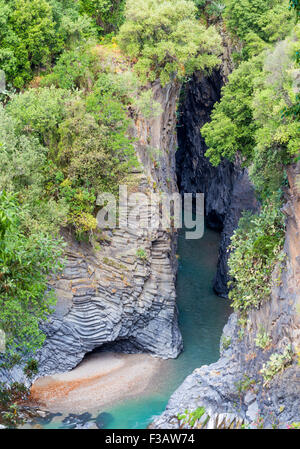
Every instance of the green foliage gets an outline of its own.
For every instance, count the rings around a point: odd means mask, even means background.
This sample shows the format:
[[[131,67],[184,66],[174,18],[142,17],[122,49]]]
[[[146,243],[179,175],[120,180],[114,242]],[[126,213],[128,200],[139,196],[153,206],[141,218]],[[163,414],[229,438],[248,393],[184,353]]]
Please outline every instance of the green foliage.
[[[27,136],[33,136],[37,137],[42,145],[49,147],[54,146],[58,139],[58,126],[66,116],[66,103],[70,98],[70,94],[67,90],[51,88],[47,88],[27,89],[24,93],[13,95],[9,104],[7,105],[6,110],[14,119],[15,123],[16,132],[20,134],[24,133]]]
[[[133,103],[135,107],[139,113],[140,114],[147,119],[158,117],[162,112],[162,108],[160,104],[153,99],[153,94],[151,90],[150,89],[142,92],[137,99]]]
[[[137,253],[136,252],[137,257],[143,261],[147,261],[148,258],[146,250],[143,248],[138,248]]]
[[[229,294],[235,310],[244,312],[251,308],[259,308],[263,301],[267,300],[271,293],[271,277],[276,263],[282,256],[282,252],[284,240],[284,220],[278,200],[273,199],[268,201],[262,209],[260,215],[252,215],[246,212],[240,220],[239,225],[232,238],[230,249],[232,252],[229,259],[229,272],[233,279],[230,283],[232,289]]]
[[[37,360],[33,359],[29,359],[31,360],[28,360],[24,368],[24,372],[26,376],[30,378],[34,375],[38,373],[38,364]]]
[[[264,350],[265,349],[268,347],[271,341],[270,337],[262,327],[257,334],[255,341],[256,346]]]
[[[65,89],[76,89],[83,88],[87,89],[91,87],[95,80],[95,74],[93,71],[93,66],[96,62],[96,56],[91,52],[91,48],[88,45],[86,48],[82,47],[77,47],[70,50],[66,51],[61,55],[51,73],[41,80],[41,86],[49,86],[53,85]]]
[[[27,400],[29,396],[29,390],[23,384],[15,383],[11,384],[8,388],[4,383],[0,383],[0,423],[6,426],[11,427],[15,427],[18,425],[23,424],[24,420],[20,415],[18,403],[23,402]]]
[[[222,349],[225,350],[227,350],[230,346],[232,342],[232,341],[231,337],[229,337],[223,336],[221,340]]]
[[[299,19],[300,15],[300,4],[299,0],[289,0],[290,6],[290,8],[294,9],[296,13],[297,19]]]
[[[47,290],[47,276],[61,268],[60,258],[62,254],[62,243],[59,239],[55,240],[48,235],[38,232],[24,233],[22,226],[22,209],[14,197],[1,191],[0,198],[0,227],[1,231],[0,250],[0,299],[1,303],[0,314],[0,326],[6,335],[6,352],[2,358],[4,362],[9,360],[14,353],[26,355],[42,345],[44,337],[39,328],[40,320],[46,320],[53,309],[55,298],[53,292]]]
[[[292,363],[293,356],[293,352],[290,346],[287,346],[282,353],[275,353],[271,355],[269,361],[264,364],[260,372],[264,379],[264,386],[267,386],[275,376],[283,372],[284,369]]]
[[[51,87],[33,88],[13,97],[5,110],[14,118],[16,133],[21,134],[23,140],[39,139],[40,144],[39,153],[45,155],[37,170],[37,175],[44,178],[39,184],[44,188],[45,196],[54,203],[64,208],[65,218],[60,217],[62,225],[66,221],[72,225],[80,238],[96,228],[95,203],[97,194],[103,191],[117,192],[118,186],[137,163],[132,139],[128,137],[128,129],[130,122],[127,115],[127,108],[130,103],[137,109],[143,109],[143,113],[158,113],[158,105],[151,96],[139,96],[137,92],[139,85],[137,78],[125,71],[122,75],[113,72],[111,66],[100,66],[90,46],[64,52],[52,74],[45,77],[41,84]],[[65,88],[80,89],[72,92]]]
[[[32,231],[46,233],[50,232],[53,234],[57,233],[59,226],[64,224],[64,218],[67,212],[67,208],[63,201],[47,197],[45,191],[48,180],[47,174],[49,163],[47,159],[47,149],[39,143],[38,138],[30,133],[19,133],[25,124],[21,120],[17,123],[7,111],[0,107],[0,170],[1,174],[0,181],[0,190],[5,190],[17,196],[22,205],[22,226],[25,232]],[[42,122],[37,119],[37,123],[39,129],[43,129]],[[28,112],[24,104],[24,113]],[[47,113],[45,117],[47,120]]]
[[[196,8],[193,2],[189,0],[160,1],[156,0],[127,0],[125,14],[126,20],[120,29],[118,40],[121,49],[135,61],[135,69],[144,83],[160,79],[163,86],[176,76],[181,79],[197,70],[210,70],[219,63],[217,56],[220,52],[220,39],[213,26],[207,29],[196,20]]]
[[[190,412],[187,410],[185,410],[184,414],[178,414],[177,419],[180,421],[182,421],[182,424],[186,424],[190,426],[192,428],[194,427],[197,420],[200,420],[205,413],[206,411],[204,407],[198,407],[197,409],[192,412]]]
[[[53,20],[51,7],[46,0],[10,0],[6,3],[2,0],[0,4],[1,15],[0,56],[1,67],[6,73],[8,80],[13,82],[16,87],[21,87],[32,77],[32,71],[34,67],[40,67],[49,64],[51,60],[51,55],[57,51],[59,43],[55,31],[55,26]]]
[[[287,426],[289,430],[290,429],[295,429],[299,430],[300,428],[300,422],[293,422],[291,425]]]
[[[299,40],[299,26],[296,26],[291,36],[279,43],[271,50],[264,52],[260,55],[242,63],[229,77],[229,83],[223,88],[221,102],[216,105],[212,115],[212,121],[204,126],[201,131],[206,140],[208,147],[206,154],[214,165],[218,165],[223,157],[233,161],[237,154],[241,155],[245,164],[249,166],[250,176],[260,196],[264,199],[281,188],[285,181],[284,167],[293,161],[298,152],[300,131],[297,114],[298,103],[296,87],[297,77],[297,63],[294,56]]]
[[[223,157],[233,161],[237,152],[240,151],[244,159],[247,161],[252,158],[253,149],[255,142],[254,135],[257,125],[253,120],[252,103],[252,98],[254,90],[254,75],[259,72],[261,65],[261,58],[255,58],[250,61],[242,63],[229,77],[229,82],[222,90],[222,97],[221,102],[216,105],[211,116],[211,122],[202,127],[201,132],[205,138],[208,148],[206,155],[214,165],[218,165]]]
[[[235,385],[240,398],[241,398],[243,394],[251,389],[255,384],[255,380],[250,378],[248,375],[244,374],[243,378],[236,383]]]
[[[232,0],[225,0],[226,6],[224,14],[224,19],[228,30],[242,40],[244,44],[243,52],[243,56],[247,58],[251,52],[250,46],[253,41],[261,42],[260,46],[274,42],[285,37],[290,31],[292,24],[293,16],[288,7],[288,0],[242,0],[238,1]]]
[[[117,31],[120,26],[124,20],[124,14],[125,0],[79,0],[80,11],[84,13],[93,18],[98,28],[98,32],[101,34],[105,34],[110,33]]]
[[[225,3],[220,1],[206,0],[194,0],[194,2],[198,10],[198,14],[196,14],[200,17],[205,17],[203,18],[208,19],[211,21],[215,19],[219,19],[222,15],[225,9]]]
[[[66,0],[0,0],[0,67],[6,74],[7,81],[16,87],[21,88],[32,79],[36,70],[50,67],[52,61],[65,47],[69,47],[79,41],[83,41],[95,35],[91,21],[88,17],[80,15],[77,2]]]

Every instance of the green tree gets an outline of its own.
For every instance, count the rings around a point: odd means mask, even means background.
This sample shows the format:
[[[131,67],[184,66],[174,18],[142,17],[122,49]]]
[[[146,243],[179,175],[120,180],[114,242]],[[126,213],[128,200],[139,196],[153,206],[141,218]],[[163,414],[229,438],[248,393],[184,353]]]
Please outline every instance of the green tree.
[[[79,3],[80,7],[80,11],[92,17],[95,21],[100,30],[100,34],[105,34],[117,31],[120,26],[124,20],[124,14],[125,0],[80,0]]]
[[[250,61],[244,62],[230,75],[228,83],[222,90],[222,99],[215,107],[211,116],[211,122],[202,127],[201,132],[205,138],[209,148],[206,153],[206,155],[214,165],[218,165],[223,157],[233,161],[238,150],[246,161],[251,160],[255,143],[255,139],[254,135],[257,125],[253,119],[252,103],[254,88],[254,79],[262,67],[261,58],[255,58]]]
[[[118,40],[121,49],[136,62],[135,68],[144,83],[159,78],[163,86],[176,76],[181,79],[197,70],[210,70],[219,63],[217,56],[220,52],[220,39],[213,26],[207,29],[196,20],[196,6],[191,0],[162,0],[127,0],[125,14],[126,20],[120,29]]]
[[[51,60],[51,55],[57,51],[58,40],[55,34],[55,29],[50,4],[45,0],[9,0],[7,5],[1,0],[0,6],[2,20],[5,32],[1,35],[0,46],[1,50],[0,55],[0,61],[1,67],[6,73],[8,80],[13,82],[16,87],[21,87],[31,78],[33,69],[37,67],[47,66]]]
[[[92,20],[87,15],[79,13],[78,3],[70,0],[0,0],[0,67],[6,74],[7,81],[16,87],[21,88],[32,79],[36,71],[49,68],[55,57],[65,48],[69,48],[78,42],[82,43],[96,35]]]
[[[25,234],[22,230],[21,223],[22,209],[14,197],[2,191],[0,195],[0,298],[1,305],[0,312],[0,326],[6,335],[6,352],[2,358],[6,363],[10,362],[12,356],[16,354],[20,356],[29,354],[42,345],[44,338],[39,326],[41,320],[46,320],[53,310],[55,299],[53,292],[47,290],[47,276],[56,272],[61,266],[59,260],[62,254],[62,242],[52,238],[46,234],[32,232]]]
[[[50,162],[47,158],[48,150],[39,141],[34,135],[20,132],[19,124],[17,125],[15,119],[2,107],[0,107],[0,190],[5,190],[9,193],[17,196],[23,207],[22,210],[21,225],[24,232],[29,232],[33,230],[36,232],[56,234],[60,226],[65,224],[65,217],[67,213],[67,207],[64,202],[54,197],[50,198],[46,193],[46,186],[48,182],[48,174]]]
[[[226,7],[224,15],[225,21],[229,30],[240,38],[244,40],[249,32],[253,32],[267,42],[272,42],[280,38],[284,38],[290,29],[292,16],[288,9],[289,0],[242,0],[238,1],[232,0],[225,0]]]
[[[279,43],[271,50],[265,51],[260,55],[242,63],[229,77],[229,82],[223,89],[221,102],[216,105],[212,115],[212,121],[204,126],[201,131],[206,140],[208,147],[206,154],[214,165],[218,165],[223,157],[233,161],[237,154],[241,155],[244,162],[249,168],[251,178],[255,185],[260,196],[267,197],[282,187],[285,179],[285,166],[292,162],[294,157],[298,154],[300,130],[297,118],[297,62],[294,57],[299,40],[299,24],[294,29],[290,37]]]

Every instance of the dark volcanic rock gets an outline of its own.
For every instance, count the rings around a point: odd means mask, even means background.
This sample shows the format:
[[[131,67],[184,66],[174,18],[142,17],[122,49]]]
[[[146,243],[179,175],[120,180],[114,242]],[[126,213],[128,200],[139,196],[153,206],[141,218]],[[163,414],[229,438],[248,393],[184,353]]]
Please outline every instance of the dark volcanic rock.
[[[217,294],[226,297],[228,292],[227,286],[228,280],[228,256],[227,249],[231,237],[237,226],[240,217],[243,210],[255,210],[256,206],[253,188],[245,171],[241,168],[238,159],[234,164],[224,159],[219,166],[214,167],[205,156],[207,148],[205,141],[201,133],[201,127],[209,121],[214,104],[220,100],[222,84],[222,78],[219,72],[215,71],[209,78],[199,74],[194,74],[190,81],[183,88],[181,94],[181,105],[179,109],[178,136],[178,144],[179,148],[176,154],[176,165],[178,184],[180,192],[197,193],[205,193],[205,210],[206,222],[209,227],[222,232],[222,238],[219,253],[218,269],[214,282],[214,288]]]
[[[258,204],[256,200],[254,190],[251,184],[246,170],[240,170],[235,177],[231,194],[231,199],[226,212],[219,250],[219,255],[217,271],[214,281],[214,290],[218,295],[226,297],[228,292],[227,285],[230,278],[228,272],[228,261],[230,253],[228,249],[234,231],[237,227],[243,211],[247,210],[252,212],[256,212],[258,208]]]

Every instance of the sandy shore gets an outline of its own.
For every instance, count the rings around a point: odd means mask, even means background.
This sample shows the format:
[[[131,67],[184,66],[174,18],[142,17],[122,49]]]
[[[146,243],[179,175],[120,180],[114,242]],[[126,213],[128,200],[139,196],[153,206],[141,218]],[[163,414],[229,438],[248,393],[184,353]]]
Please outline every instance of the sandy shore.
[[[88,356],[73,370],[66,373],[43,377],[37,380],[33,385],[31,389],[31,393],[32,399],[51,412],[64,412],[81,413],[87,410],[98,409],[104,406],[123,399],[129,396],[134,396],[143,392],[149,385],[155,374],[157,374],[161,365],[161,360],[152,357],[144,354],[95,353]]]

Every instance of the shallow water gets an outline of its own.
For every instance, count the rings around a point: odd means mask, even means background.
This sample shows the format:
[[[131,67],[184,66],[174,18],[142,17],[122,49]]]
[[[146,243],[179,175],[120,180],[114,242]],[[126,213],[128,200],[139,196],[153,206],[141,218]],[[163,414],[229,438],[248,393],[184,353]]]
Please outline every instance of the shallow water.
[[[177,359],[164,361],[157,380],[151,384],[151,389],[138,397],[125,400],[99,411],[99,413],[90,412],[94,419],[98,417],[98,427],[109,429],[142,429],[147,427],[154,415],[160,414],[165,408],[170,396],[182,382],[195,368],[215,362],[219,356],[219,343],[223,328],[231,311],[228,301],[216,296],[212,289],[212,281],[216,271],[218,248],[220,239],[219,234],[206,228],[204,236],[201,240],[185,240],[184,232],[180,232],[178,245],[179,265],[177,284],[177,300],[179,312],[179,323],[184,343],[184,351]],[[40,420],[40,425],[47,428],[72,427],[74,421],[71,417],[68,423],[62,423],[64,417],[55,417],[49,424]],[[89,421],[91,416],[87,415],[79,419],[83,423]]]

